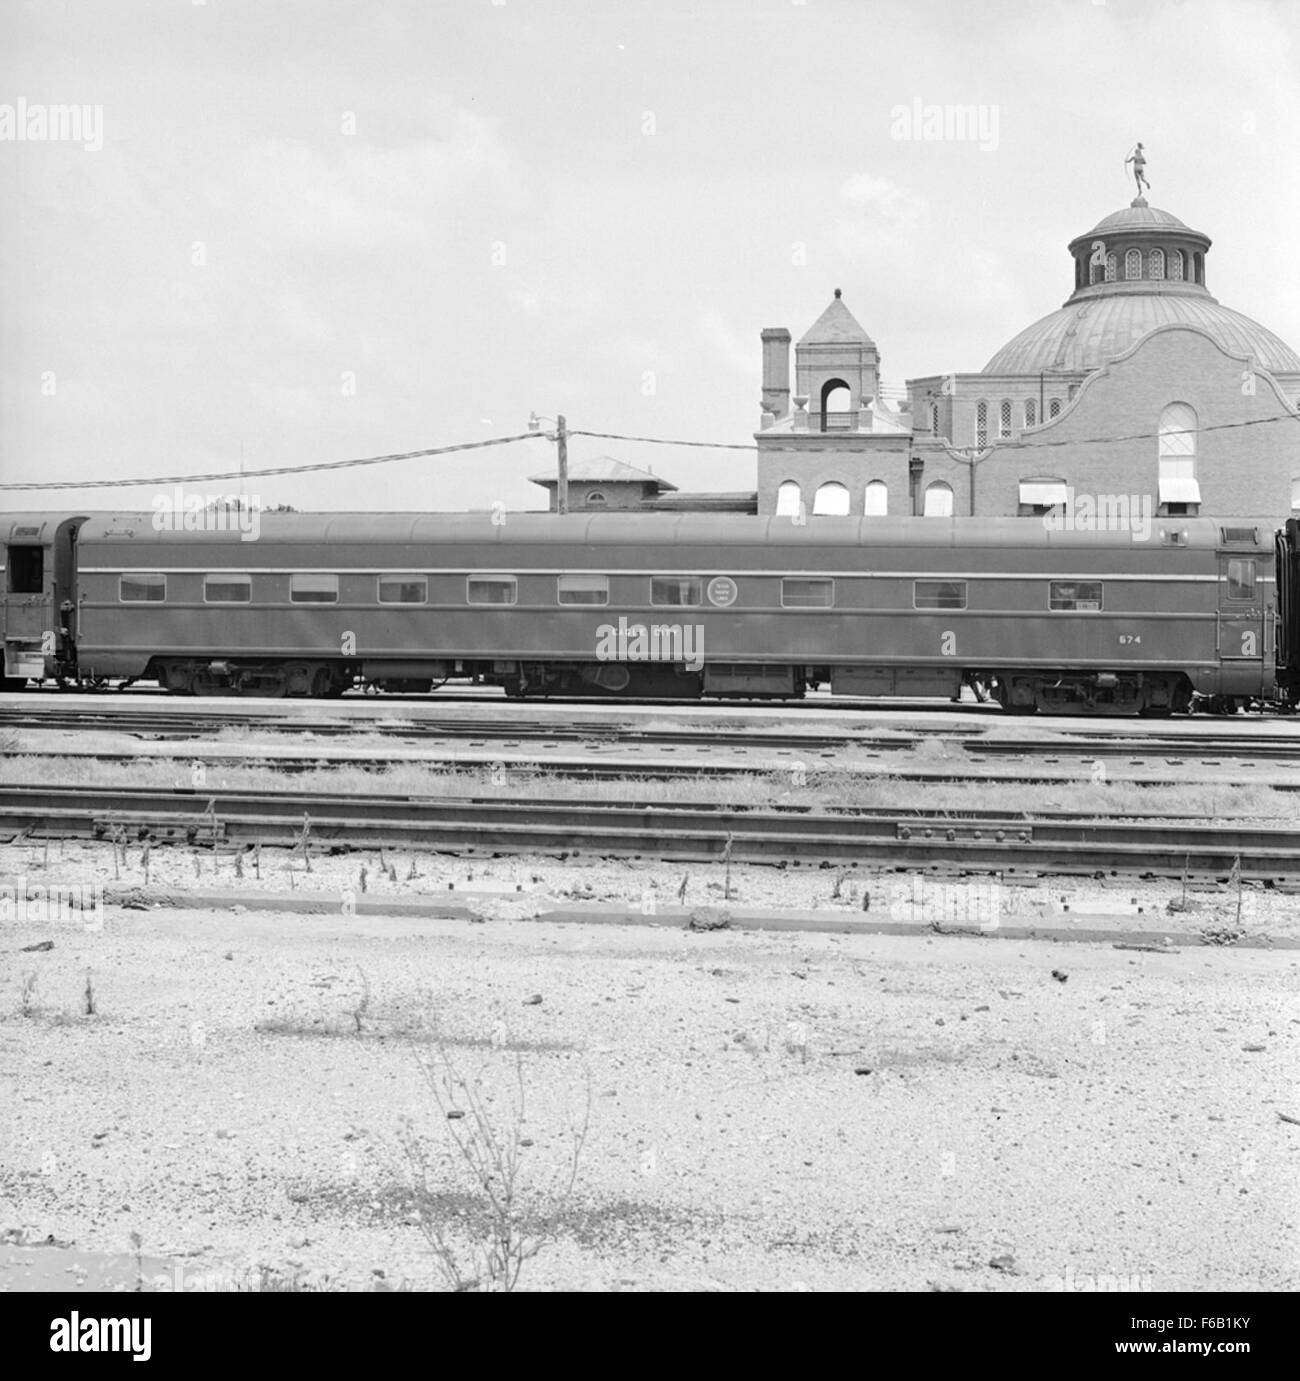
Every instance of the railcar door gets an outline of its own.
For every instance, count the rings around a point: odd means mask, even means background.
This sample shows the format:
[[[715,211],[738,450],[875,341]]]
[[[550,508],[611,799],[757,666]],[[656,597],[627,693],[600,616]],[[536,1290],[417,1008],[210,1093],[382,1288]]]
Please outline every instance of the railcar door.
[[[1219,563],[1218,652],[1226,671],[1232,670],[1232,686],[1223,689],[1240,693],[1258,693],[1263,690],[1265,646],[1265,592],[1259,578],[1261,561],[1257,555],[1220,555]]]
[[[45,653],[54,651],[46,636],[56,625],[53,615],[54,593],[53,550],[43,538],[47,522],[27,524],[14,522],[7,535],[3,594],[4,614],[4,677],[20,681],[45,676]]]

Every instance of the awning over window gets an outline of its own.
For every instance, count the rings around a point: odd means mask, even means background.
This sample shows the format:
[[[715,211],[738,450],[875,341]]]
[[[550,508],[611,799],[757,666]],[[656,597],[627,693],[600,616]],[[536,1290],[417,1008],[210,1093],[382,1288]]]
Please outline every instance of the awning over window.
[[[1019,504],[1024,505],[1064,505],[1067,501],[1067,486],[1064,481],[1050,480],[1031,480],[1019,482]]]
[[[1192,477],[1161,477],[1158,482],[1158,496],[1160,504],[1173,503],[1201,503],[1198,481]]]

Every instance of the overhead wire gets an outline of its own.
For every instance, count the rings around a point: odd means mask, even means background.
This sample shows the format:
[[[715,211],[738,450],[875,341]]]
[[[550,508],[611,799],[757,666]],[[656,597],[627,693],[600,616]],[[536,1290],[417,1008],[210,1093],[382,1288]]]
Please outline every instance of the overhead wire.
[[[308,464],[173,475],[123,478],[0,483],[0,491],[95,489],[160,486],[313,474],[460,453],[536,439],[554,439],[553,434],[533,431],[519,434],[390,454]],[[1169,433],[1152,431],[1110,436],[1032,440],[1000,438],[980,449],[982,460],[997,450],[1031,450],[1118,444],[1154,440]],[[650,445],[719,450],[756,451],[759,442],[732,443],[614,433],[570,428],[568,436]],[[1299,412],[1177,430],[1177,435],[1204,434],[1300,420]],[[761,446],[764,452],[807,450],[792,432],[790,444],[770,443]],[[808,435],[863,435],[848,430],[810,431]],[[956,448],[940,437],[957,456],[974,448]],[[963,459],[975,460],[972,454]]]
[[[0,490],[63,489],[83,489],[155,486],[304,474],[376,465],[485,448],[543,437],[542,433],[532,431],[521,434],[392,454],[294,466],[286,466],[158,477],[72,481],[50,481],[27,483],[0,483]]]

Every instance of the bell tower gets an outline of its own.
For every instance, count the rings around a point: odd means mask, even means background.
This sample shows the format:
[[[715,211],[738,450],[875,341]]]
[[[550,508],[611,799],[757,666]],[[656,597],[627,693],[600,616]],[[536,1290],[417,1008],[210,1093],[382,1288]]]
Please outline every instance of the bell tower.
[[[795,345],[797,395],[806,401],[810,429],[823,431],[856,428],[860,409],[873,405],[878,398],[880,357],[877,347],[846,306],[837,287],[833,300],[805,335]]]

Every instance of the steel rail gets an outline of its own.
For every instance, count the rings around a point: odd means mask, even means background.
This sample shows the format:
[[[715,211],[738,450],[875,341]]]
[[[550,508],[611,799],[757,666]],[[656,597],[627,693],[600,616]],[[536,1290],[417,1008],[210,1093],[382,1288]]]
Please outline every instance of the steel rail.
[[[183,754],[170,755],[55,748],[18,751],[13,757],[49,760],[87,760],[118,764],[149,762],[175,765],[179,770],[195,762],[211,768],[267,768],[287,776],[316,771],[337,771],[351,767],[378,772],[413,766],[454,774],[501,767],[514,773],[535,774],[569,780],[677,780],[694,777],[763,777],[788,775],[799,768],[807,775],[834,772],[881,780],[931,784],[1051,785],[1066,788],[1092,783],[1093,777],[1084,765],[1046,773],[1029,765],[1005,771],[981,767],[975,772],[971,763],[911,765],[866,760],[834,766],[793,756],[793,750],[776,749],[776,756],[760,761],[721,761],[705,759],[561,758],[505,756],[500,750],[478,753],[460,751],[447,759],[374,754],[337,756],[326,753],[267,756],[259,751],[214,753],[188,747]],[[1193,786],[1222,787],[1242,784],[1219,777],[1188,776],[1185,771],[1179,776],[1107,776],[1107,784],[1157,789]],[[1300,771],[1291,779],[1251,775],[1249,785],[1281,792],[1300,792]],[[1186,767],[1181,761],[1166,760],[1160,765]],[[1040,759],[1041,766],[1057,765],[1054,759]],[[822,751],[817,759],[833,756]]]
[[[824,752],[851,748],[862,751],[908,751],[924,740],[944,742],[972,755],[997,758],[1027,756],[1049,762],[1053,757],[1100,758],[1123,756],[1136,760],[1294,761],[1300,767],[1300,733],[1272,735],[1206,736],[1159,733],[1085,736],[1085,731],[1073,730],[1060,739],[984,737],[982,729],[953,726],[937,732],[869,733],[748,729],[716,724],[698,728],[644,729],[616,721],[594,721],[584,724],[519,723],[511,720],[399,719],[386,715],[365,719],[325,720],[302,717],[184,711],[164,714],[131,710],[28,712],[0,706],[0,727],[52,730],[126,732],[181,740],[234,727],[275,734],[335,737],[370,735],[416,739],[477,740],[511,746],[533,743],[683,747],[715,746]]]
[[[573,852],[755,862],[869,863],[886,867],[946,867],[970,871],[1026,871],[1094,874],[1223,876],[1237,866],[1242,876],[1278,881],[1300,878],[1300,836],[1291,828],[1246,828],[1216,823],[1025,818],[966,819],[905,814],[861,814],[849,808],[823,810],[569,803],[512,803],[420,797],[362,798],[311,793],[9,786],[0,791],[0,819],[17,835],[37,831],[48,837],[130,837],[212,844],[257,841],[290,845],[306,837],[319,847],[415,846],[436,851]]]

